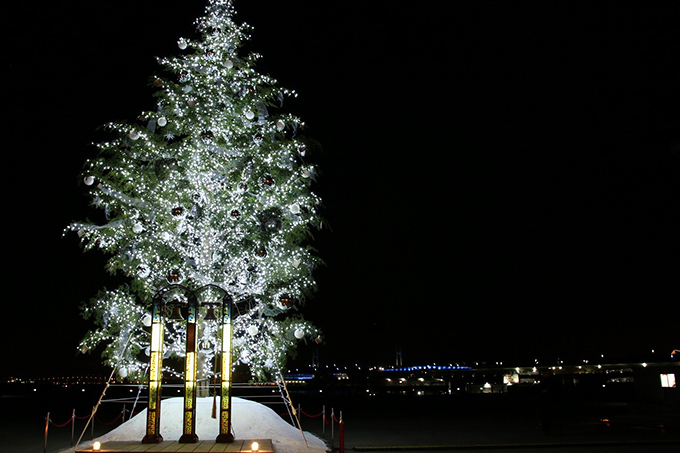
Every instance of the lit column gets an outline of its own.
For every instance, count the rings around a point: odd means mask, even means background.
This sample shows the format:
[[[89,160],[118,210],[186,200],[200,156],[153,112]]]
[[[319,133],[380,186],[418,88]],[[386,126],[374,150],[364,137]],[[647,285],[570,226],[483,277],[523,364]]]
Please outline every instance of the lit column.
[[[223,300],[222,319],[221,380],[220,419],[220,429],[219,434],[216,439],[216,443],[230,443],[234,441],[234,437],[231,431],[231,421],[230,417],[231,411],[231,382],[232,360],[232,301],[231,296],[226,295]]]
[[[160,431],[161,399],[162,371],[163,361],[164,323],[164,314],[165,306],[160,296],[158,294],[153,301],[150,352],[150,365],[149,388],[147,416],[146,434],[141,443],[157,443],[163,440]]]
[[[189,298],[187,322],[187,331],[185,365],[185,383],[184,406],[184,413],[183,434],[178,441],[181,443],[194,443],[198,441],[198,437],[195,432],[196,416],[195,418],[196,410],[197,367],[196,353],[197,349],[196,321],[197,317],[198,305],[196,297],[192,294]]]

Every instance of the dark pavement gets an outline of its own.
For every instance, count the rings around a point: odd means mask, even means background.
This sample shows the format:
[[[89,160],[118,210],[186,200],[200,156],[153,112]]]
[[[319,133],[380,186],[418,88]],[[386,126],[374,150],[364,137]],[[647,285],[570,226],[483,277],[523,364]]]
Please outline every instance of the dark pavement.
[[[342,412],[345,433],[344,444],[346,451],[404,451],[417,452],[478,450],[483,451],[554,451],[565,452],[585,450],[603,452],[649,451],[654,452],[680,451],[680,429],[677,405],[638,406],[625,403],[598,403],[579,401],[551,402],[547,404],[538,396],[481,395],[446,396],[346,398],[333,402],[336,417]],[[303,400],[301,421],[303,428],[325,439],[337,449],[340,442],[337,422],[332,433],[329,424],[322,433],[321,419],[305,416],[318,414],[322,408],[305,407]],[[326,405],[326,412],[330,413],[331,405]]]

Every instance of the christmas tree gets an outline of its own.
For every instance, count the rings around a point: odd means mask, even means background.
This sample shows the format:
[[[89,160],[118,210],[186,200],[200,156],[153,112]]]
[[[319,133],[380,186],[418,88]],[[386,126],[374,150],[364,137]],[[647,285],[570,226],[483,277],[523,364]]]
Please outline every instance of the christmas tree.
[[[105,362],[119,368],[121,376],[142,377],[148,365],[149,335],[148,331],[149,307],[155,294],[175,284],[189,289],[218,288],[229,294],[234,300],[234,360],[249,365],[254,376],[262,378],[279,369],[300,339],[318,339],[316,329],[300,315],[297,309],[315,288],[312,271],[321,262],[309,244],[312,228],[321,228],[320,199],[310,188],[318,171],[305,155],[312,144],[300,134],[303,124],[299,118],[281,111],[283,99],[296,93],[278,86],[275,79],[254,70],[258,54],[241,55],[243,43],[249,38],[250,26],[234,22],[235,12],[231,0],[210,0],[203,17],[196,20],[197,39],[179,39],[179,56],[158,59],[162,70],[150,80],[156,91],[154,108],[130,122],[112,122],[105,128],[111,139],[97,144],[98,156],[86,161],[81,178],[103,220],[71,223],[69,230],[77,232],[85,250],[99,249],[108,255],[108,271],[126,276],[126,283],[114,290],[103,290],[84,307],[84,317],[93,319],[97,327],[86,335],[80,347],[84,351],[104,347]],[[204,372],[209,372],[219,341],[217,328],[205,318],[212,305],[202,304],[199,315],[199,347],[203,354]],[[186,332],[181,322],[168,321],[164,347],[165,357],[183,357]]]

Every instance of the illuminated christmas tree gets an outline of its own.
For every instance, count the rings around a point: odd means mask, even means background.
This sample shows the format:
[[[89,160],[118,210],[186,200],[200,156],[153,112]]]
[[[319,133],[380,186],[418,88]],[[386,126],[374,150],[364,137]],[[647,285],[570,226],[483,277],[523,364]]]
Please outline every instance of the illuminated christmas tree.
[[[82,177],[104,221],[72,223],[69,229],[78,233],[85,249],[100,249],[108,255],[108,271],[128,276],[129,282],[115,290],[104,290],[83,310],[98,326],[82,341],[81,350],[90,350],[105,344],[105,362],[118,367],[122,376],[141,377],[148,365],[149,334],[148,329],[149,307],[155,294],[173,284],[192,289],[208,286],[219,287],[232,296],[238,316],[234,320],[234,360],[247,364],[257,378],[279,368],[300,339],[317,339],[318,332],[296,310],[316,287],[311,273],[320,261],[309,244],[312,228],[320,228],[319,197],[310,190],[317,168],[306,160],[310,144],[301,134],[303,123],[295,116],[281,112],[283,99],[296,93],[277,86],[277,81],[254,70],[257,54],[239,54],[251,28],[233,21],[235,13],[230,0],[210,0],[204,16],[196,20],[199,39],[180,39],[178,57],[158,59],[163,71],[151,80],[157,102],[154,111],[145,111],[134,121],[107,124],[112,139],[98,144],[99,156],[86,161]],[[217,330],[205,316],[211,307],[203,305],[199,317],[199,346],[204,355],[205,371],[209,371],[219,340]],[[169,322],[164,345],[165,357],[182,357],[185,332],[181,322]]]

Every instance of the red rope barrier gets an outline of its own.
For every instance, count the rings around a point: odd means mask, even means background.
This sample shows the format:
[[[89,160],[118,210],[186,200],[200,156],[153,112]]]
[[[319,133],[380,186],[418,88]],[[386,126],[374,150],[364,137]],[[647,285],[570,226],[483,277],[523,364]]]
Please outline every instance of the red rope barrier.
[[[90,415],[80,417],[75,415],[62,424],[55,423],[50,417],[49,422],[56,428],[62,428],[68,426],[72,422],[74,418],[79,420],[88,419]],[[95,415],[96,420],[100,423],[104,425],[112,425],[122,417],[122,413],[120,413],[115,419],[108,423],[102,421]]]
[[[325,414],[323,412],[315,415],[311,415],[304,412],[305,411],[300,410],[299,412],[304,415],[310,418],[316,418],[323,415]],[[288,415],[288,413],[279,413],[280,416],[284,417]]]
[[[120,413],[114,420],[108,423],[104,422],[103,423],[95,413],[95,418],[100,424],[107,425],[111,425],[115,423],[116,421],[122,417],[122,413]]]
[[[63,424],[58,424],[54,423],[50,418],[50,423],[57,428],[61,428],[66,426],[69,425],[72,421],[72,419],[70,419],[66,422]]]
[[[323,416],[322,424],[327,425],[331,425],[333,422],[338,423],[342,423],[335,415],[332,410],[330,417],[326,415],[325,410],[318,414],[314,415],[308,414],[299,407],[298,412],[307,417],[312,418],[317,418]],[[285,417],[288,413],[280,413],[279,416]],[[344,432],[344,425],[343,430]]]

